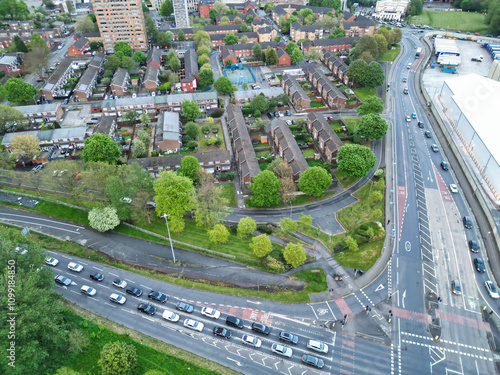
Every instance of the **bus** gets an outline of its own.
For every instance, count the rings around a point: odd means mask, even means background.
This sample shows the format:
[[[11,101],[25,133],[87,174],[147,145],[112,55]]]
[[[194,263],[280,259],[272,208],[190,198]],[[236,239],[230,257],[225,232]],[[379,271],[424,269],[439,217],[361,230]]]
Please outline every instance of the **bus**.
[[[418,49],[417,47],[415,58],[418,58],[422,52],[422,48],[420,46]]]

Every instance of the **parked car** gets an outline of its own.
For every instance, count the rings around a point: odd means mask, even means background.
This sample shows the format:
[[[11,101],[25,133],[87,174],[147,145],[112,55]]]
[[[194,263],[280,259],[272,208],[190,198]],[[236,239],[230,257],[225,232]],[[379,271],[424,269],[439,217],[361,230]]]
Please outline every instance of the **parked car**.
[[[306,346],[308,348],[318,352],[325,353],[325,354],[328,353],[329,348],[328,345],[320,341],[314,340],[309,340]]]
[[[472,228],[472,222],[470,217],[468,216],[464,216],[463,219],[463,223],[465,228],[470,229]]]
[[[251,329],[254,331],[267,335],[269,335],[271,331],[271,329],[267,326],[263,324],[255,322],[253,322],[251,326]]]
[[[471,252],[478,253],[480,248],[478,242],[475,240],[469,240],[468,242],[469,248]]]
[[[93,296],[96,294],[97,290],[89,286],[85,285],[83,285],[80,289],[81,293],[91,296]]]
[[[126,289],[126,293],[133,295],[137,297],[140,297],[142,294],[143,293],[141,289],[134,287],[130,287]]]
[[[242,343],[244,343],[244,344],[258,348],[261,347],[262,341],[259,339],[255,337],[248,335],[243,335],[242,338]]]
[[[155,315],[156,311],[156,307],[153,306],[149,304],[141,303],[137,306],[137,310],[138,310],[141,312],[151,315]]]
[[[461,288],[460,281],[457,279],[453,279],[451,283],[451,287],[453,294],[457,295],[461,295]]]
[[[123,305],[126,301],[126,297],[120,295],[115,293],[112,293],[109,298],[109,300],[113,302],[118,304],[122,304]]]
[[[102,274],[98,273],[94,273],[89,275],[89,277],[92,279],[100,282],[104,280],[104,276]]]
[[[244,322],[242,319],[232,316],[227,316],[226,320],[226,324],[237,328],[242,329],[244,326]]]
[[[292,113],[288,110],[286,110],[285,113],[286,116],[290,116],[291,114]]]
[[[56,275],[55,278],[55,282],[62,285],[67,286],[69,286],[72,282],[72,280],[61,275]]]
[[[162,315],[162,316],[164,319],[175,323],[175,322],[179,321],[180,317],[179,315],[175,313],[168,310],[165,310]]]
[[[70,262],[67,267],[70,270],[76,272],[81,272],[83,270],[83,266],[73,262]]]
[[[232,335],[232,331],[229,330],[223,327],[217,326],[213,328],[213,334],[217,336],[222,337],[226,339],[229,339]]]
[[[218,319],[220,316],[220,312],[212,308],[207,307],[203,307],[201,311],[201,314],[205,316],[209,317],[213,319]]]
[[[500,297],[496,287],[495,286],[492,281],[489,280],[484,283],[490,297],[496,299]]]
[[[183,302],[178,302],[176,305],[176,309],[177,309],[184,312],[188,313],[192,313],[194,311],[194,307],[191,305],[187,303]]]
[[[282,331],[279,335],[279,340],[286,342],[291,343],[296,345],[298,342],[298,336],[291,333]]]
[[[184,327],[201,332],[203,331],[204,325],[204,324],[195,320],[191,319],[186,319],[183,324]]]
[[[483,258],[474,258],[474,264],[477,271],[477,272],[482,273],[484,273],[486,269],[485,270],[485,265],[483,260],[481,259]]]
[[[49,258],[47,259],[46,260],[46,264],[54,267],[59,263],[59,260],[55,258]]]
[[[271,352],[272,352],[276,354],[290,358],[292,357],[293,353],[292,349],[277,343],[273,343],[271,347]]]

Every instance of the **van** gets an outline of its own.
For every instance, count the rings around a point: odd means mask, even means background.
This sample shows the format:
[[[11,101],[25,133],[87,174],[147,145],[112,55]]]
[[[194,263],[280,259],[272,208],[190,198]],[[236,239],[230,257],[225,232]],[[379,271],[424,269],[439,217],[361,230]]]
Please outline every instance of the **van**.
[[[407,68],[408,69],[410,69],[412,67],[412,63],[408,63]]]
[[[226,324],[233,327],[241,329],[244,327],[244,322],[242,319],[232,316],[227,316],[226,320]]]

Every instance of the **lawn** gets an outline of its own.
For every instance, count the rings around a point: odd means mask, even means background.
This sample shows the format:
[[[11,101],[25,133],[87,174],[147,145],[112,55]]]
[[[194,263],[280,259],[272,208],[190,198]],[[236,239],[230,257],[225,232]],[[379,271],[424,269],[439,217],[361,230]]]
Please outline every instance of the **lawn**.
[[[225,142],[224,139],[220,122],[218,122],[213,124],[210,126],[213,127],[215,126],[218,130],[217,133],[210,132],[209,137],[219,137],[221,140],[221,144],[218,146],[213,145],[209,146],[206,143],[205,136],[206,135],[201,132],[201,127],[207,125],[208,125],[208,123],[204,123],[200,125],[200,133],[199,138],[200,150],[201,152],[206,151],[222,150],[226,150],[225,146]]]
[[[311,102],[311,107],[314,108],[319,108],[324,107],[324,104],[321,102]]]
[[[445,29],[454,31],[459,30],[463,32],[467,32],[485,34],[487,33],[488,27],[485,22],[485,16],[479,13],[465,12],[450,12],[444,11],[424,10],[421,15],[409,17],[407,23],[412,24],[427,25],[436,29],[444,28]]]
[[[308,160],[307,162],[310,167],[319,166],[317,165],[322,165],[322,161],[319,159],[317,160]]]
[[[388,51],[382,55],[379,59],[381,61],[394,61],[399,54],[400,52],[400,45],[397,45],[395,48]]]
[[[234,187],[234,183],[226,183],[219,186],[221,186],[223,191],[222,196],[228,199],[228,205],[231,207],[235,207],[237,206],[237,202],[236,195]]]
[[[276,75],[276,76],[279,80],[281,83],[282,79],[282,75]]]
[[[346,129],[347,129],[349,134],[353,134],[355,129],[357,125],[358,126],[361,120],[362,119],[354,118],[344,118],[343,120],[345,121],[346,125]]]
[[[255,151],[255,153],[257,157],[258,158],[263,157],[267,158],[271,153],[271,150],[257,150],[259,151]]]
[[[305,158],[306,157],[314,157],[315,153],[315,150],[312,148],[308,148],[310,149],[303,149],[301,150]]]
[[[376,96],[375,94],[376,90],[375,89],[371,89],[367,87],[365,87],[357,90],[355,90],[355,95],[363,102],[371,97]]]
[[[313,100],[313,101],[317,99],[318,98],[314,95],[309,95],[309,99]]]
[[[350,176],[346,176],[341,172],[337,171],[335,174],[335,175],[339,182],[344,188],[349,186],[357,180],[357,178],[355,177]]]
[[[259,162],[259,166],[261,171],[262,171],[266,170],[269,165],[270,165],[271,161],[262,161],[264,162]]]

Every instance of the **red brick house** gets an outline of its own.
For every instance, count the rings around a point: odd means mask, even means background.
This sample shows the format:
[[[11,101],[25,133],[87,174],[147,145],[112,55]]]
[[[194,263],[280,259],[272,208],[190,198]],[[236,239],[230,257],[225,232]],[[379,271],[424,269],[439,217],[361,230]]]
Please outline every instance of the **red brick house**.
[[[315,40],[308,42],[303,42],[301,48],[304,54],[308,52],[310,48],[315,47],[321,50],[329,50],[333,52],[341,52],[349,50],[352,46],[352,42],[359,40],[359,38],[353,37],[344,37],[346,38],[330,39],[323,39]]]
[[[81,39],[76,40],[73,45],[69,47],[68,52],[69,57],[79,57],[84,56],[84,51],[89,48],[89,43],[88,39],[84,38],[79,38]]]
[[[235,63],[239,60],[238,59],[236,55],[233,51],[234,50],[229,49],[226,47],[224,47],[221,53],[221,56],[222,62],[224,65],[225,66],[229,64],[228,62],[230,59],[231,63]]]
[[[281,66],[287,66],[291,65],[291,57],[282,49],[284,48],[279,48],[276,50],[278,57],[278,65]]]

